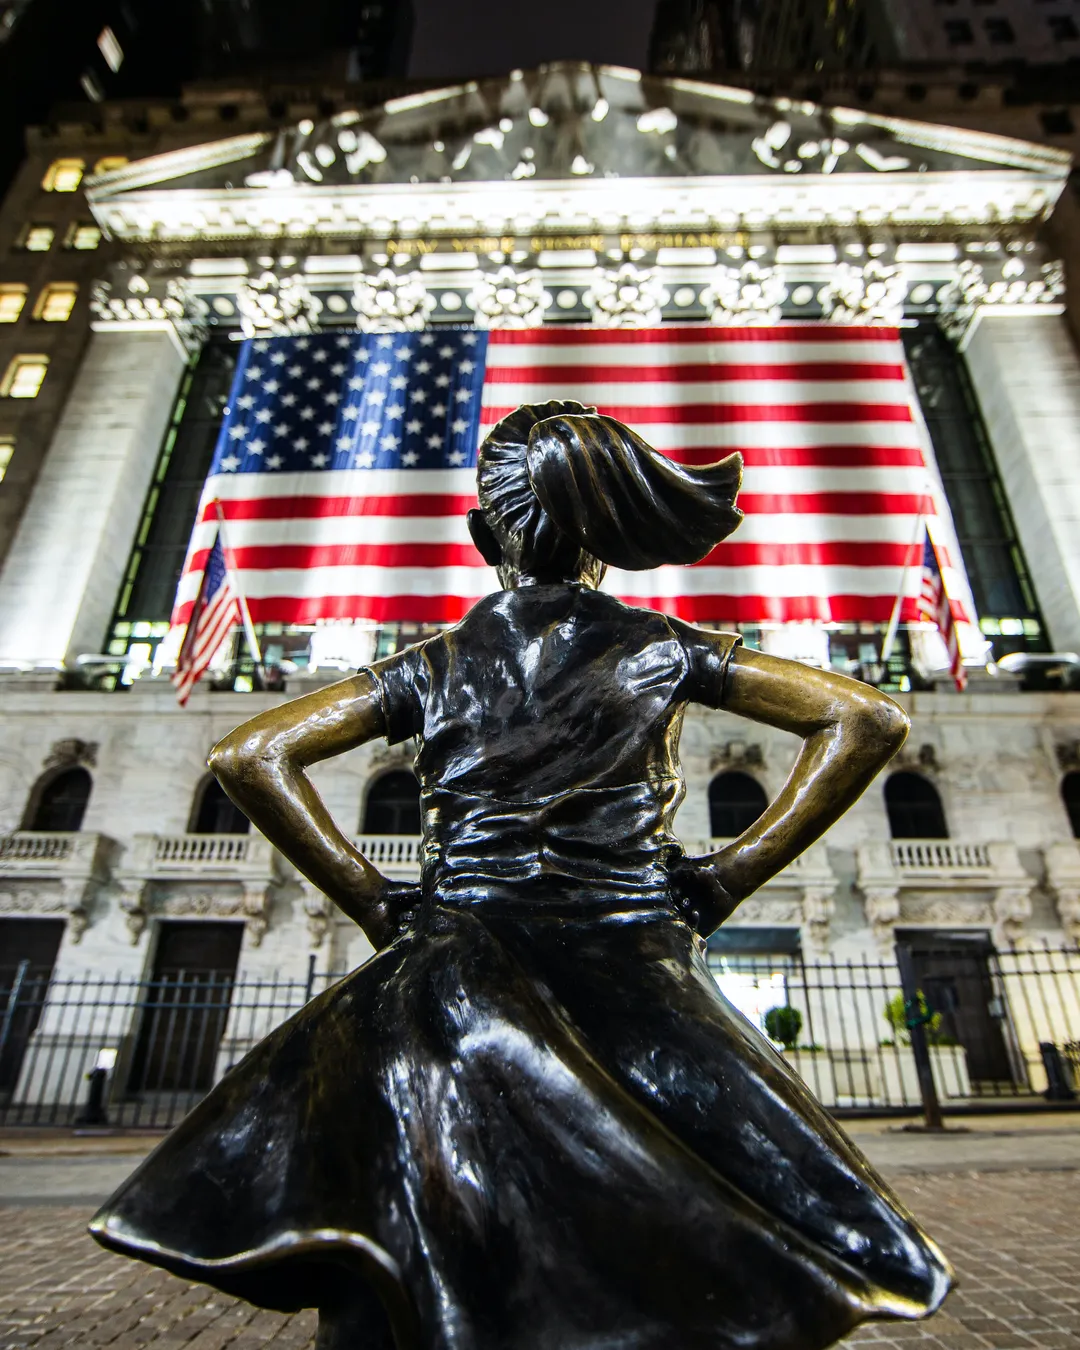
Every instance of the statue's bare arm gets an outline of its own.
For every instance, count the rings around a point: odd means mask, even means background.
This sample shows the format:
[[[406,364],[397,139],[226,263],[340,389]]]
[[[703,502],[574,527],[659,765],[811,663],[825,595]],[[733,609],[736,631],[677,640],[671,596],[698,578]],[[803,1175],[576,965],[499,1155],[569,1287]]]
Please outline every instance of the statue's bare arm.
[[[706,858],[688,860],[680,869],[681,888],[691,910],[696,910],[695,927],[706,935],[720,925],[740,902],[787,865],[830,827],[855,801],[904,742],[910,725],[907,715],[895,702],[871,687],[841,675],[740,647],[729,664],[722,707],[733,713],[803,737],[803,745],[783,788],[758,820],[732,843]]]
[[[370,675],[362,673],[264,712],[227,735],[212,751],[207,762],[227,793],[277,849],[363,929],[376,949],[383,947],[397,934],[396,920],[413,888],[390,881],[369,863],[341,831],[307,775],[308,766],[337,755],[384,734],[385,724],[378,691]]]

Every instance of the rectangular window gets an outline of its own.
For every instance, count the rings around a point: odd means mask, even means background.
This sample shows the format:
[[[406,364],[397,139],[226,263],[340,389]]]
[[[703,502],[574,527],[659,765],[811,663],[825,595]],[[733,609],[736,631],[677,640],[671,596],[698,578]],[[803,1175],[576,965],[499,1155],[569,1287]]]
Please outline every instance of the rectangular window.
[[[46,252],[51,249],[56,233],[51,225],[31,224],[26,226],[17,238],[16,247],[23,250],[33,252]]]
[[[93,69],[86,69],[79,80],[88,99],[93,102],[102,102],[105,97],[105,91],[97,74]]]
[[[1015,40],[1015,34],[1011,23],[1006,19],[985,19],[984,24],[987,36],[991,44],[998,45],[1012,44]]]
[[[982,416],[960,355],[933,321],[903,331],[905,351],[953,519],[964,564],[980,619],[1016,618],[1038,622],[1039,616],[1034,594],[982,420]],[[993,642],[998,657],[1008,651],[1045,649],[1045,641],[1033,633],[1029,639],[1017,634],[1015,641]]]
[[[114,73],[118,73],[123,65],[124,57],[124,52],[111,27],[105,26],[97,38],[97,46],[110,69]]]
[[[1073,41],[1080,37],[1080,31],[1075,20],[1070,15],[1058,15],[1047,18],[1051,33],[1055,42]]]
[[[1048,135],[1071,135],[1075,129],[1074,123],[1069,108],[1064,108],[1046,110],[1039,114],[1043,130]]]
[[[0,283],[0,324],[7,324],[17,322],[23,310],[27,296],[27,286],[17,283]]]
[[[32,399],[37,397],[47,373],[49,362],[48,356],[37,354],[19,354],[10,361],[0,381],[0,397],[7,397],[23,399]]]
[[[112,172],[127,165],[129,161],[127,157],[123,156],[111,156],[104,157],[96,161],[93,167],[93,173],[95,176]]]
[[[12,457],[14,452],[15,442],[13,438],[9,436],[0,436],[0,482],[2,482],[5,476]]]
[[[34,307],[33,316],[36,320],[47,322],[65,322],[69,319],[77,299],[78,287],[76,283],[62,282],[51,282],[43,288]]]
[[[973,43],[974,37],[972,26],[968,20],[948,20],[943,24],[948,42],[952,45],[964,45]]]
[[[65,248],[81,251],[95,250],[100,246],[102,235],[101,228],[91,222],[75,222],[69,228],[65,241]]]
[[[199,503],[227,403],[240,344],[216,337],[204,345],[198,364],[182,388],[147,502],[145,515],[131,558],[115,616],[125,629],[117,637],[128,637],[131,624],[168,622]]]
[[[42,188],[46,191],[62,193],[70,193],[78,190],[85,172],[85,161],[79,158],[60,158],[51,163],[42,180]]]

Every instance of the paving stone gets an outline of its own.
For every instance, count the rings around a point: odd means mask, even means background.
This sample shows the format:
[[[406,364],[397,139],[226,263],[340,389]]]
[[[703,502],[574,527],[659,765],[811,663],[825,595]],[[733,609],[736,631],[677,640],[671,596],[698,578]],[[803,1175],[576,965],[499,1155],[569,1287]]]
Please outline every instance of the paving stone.
[[[961,1172],[897,1177],[898,1191],[955,1263],[961,1282],[937,1317],[924,1323],[868,1323],[843,1343],[844,1350],[1080,1350],[1080,1298],[1075,1277],[1080,1265],[1080,1173],[1039,1171]],[[0,1350],[265,1350],[312,1350],[317,1321],[312,1311],[288,1315],[250,1308],[215,1291],[101,1251],[85,1234],[86,1210],[81,1207],[13,1207],[0,1209]]]

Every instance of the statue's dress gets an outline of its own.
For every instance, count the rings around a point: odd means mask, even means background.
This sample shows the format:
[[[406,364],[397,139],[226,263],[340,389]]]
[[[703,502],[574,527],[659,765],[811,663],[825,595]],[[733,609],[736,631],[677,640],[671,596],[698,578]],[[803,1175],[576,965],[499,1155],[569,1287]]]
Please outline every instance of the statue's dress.
[[[684,789],[675,754],[685,703],[719,705],[729,655],[737,644],[574,585],[504,591],[481,601],[455,629],[374,665],[391,742],[416,735],[424,817],[423,900],[418,924],[271,1034],[170,1135],[96,1217],[92,1230],[105,1245],[273,1309],[320,1306],[320,1350],[817,1350],[870,1316],[920,1317],[938,1306],[950,1283],[944,1258],[770,1045],[720,994],[690,929],[673,910],[666,869],[681,854],[671,823]]]

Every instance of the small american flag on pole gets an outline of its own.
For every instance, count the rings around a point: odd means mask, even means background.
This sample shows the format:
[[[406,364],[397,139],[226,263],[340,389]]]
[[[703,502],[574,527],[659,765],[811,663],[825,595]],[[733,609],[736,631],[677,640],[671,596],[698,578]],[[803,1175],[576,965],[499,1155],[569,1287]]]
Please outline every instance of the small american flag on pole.
[[[926,529],[918,606],[920,620],[931,622],[938,628],[947,648],[951,672],[958,690],[966,689],[966,676],[962,660],[956,627],[949,598],[947,594],[936,550],[928,530]]]
[[[181,706],[185,705],[194,686],[233,627],[242,621],[240,604],[226,565],[220,528],[208,556],[199,591],[190,615],[172,679]]]

